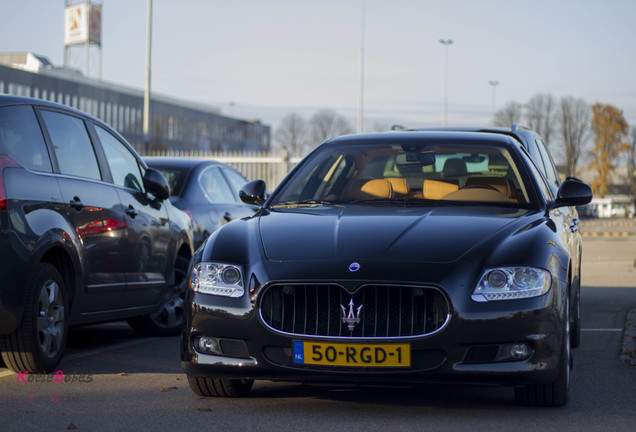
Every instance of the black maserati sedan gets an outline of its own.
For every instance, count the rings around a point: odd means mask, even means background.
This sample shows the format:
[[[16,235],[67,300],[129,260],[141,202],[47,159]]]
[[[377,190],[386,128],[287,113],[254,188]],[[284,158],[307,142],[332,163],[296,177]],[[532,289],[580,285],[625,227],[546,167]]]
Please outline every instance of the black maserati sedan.
[[[442,382],[514,387],[516,401],[521,405],[560,406],[567,404],[572,360],[571,348],[578,344],[580,272],[582,245],[575,206],[591,201],[591,187],[577,180],[565,179],[555,195],[523,146],[511,136],[485,133],[408,131],[344,136],[324,142],[299,163],[268,197],[264,181],[249,182],[241,191],[242,200],[262,207],[253,217],[232,221],[211,235],[192,259],[188,277],[181,348],[182,365],[194,393],[204,396],[247,396],[255,379],[329,384],[408,385]]]
[[[253,215],[259,207],[245,203],[240,200],[239,191],[247,182],[244,176],[229,165],[214,160],[182,157],[145,157],[144,161],[150,167],[158,170],[166,177],[171,191],[169,199],[173,205],[188,214],[192,222],[195,248],[198,248],[209,235],[224,224],[234,219]]]

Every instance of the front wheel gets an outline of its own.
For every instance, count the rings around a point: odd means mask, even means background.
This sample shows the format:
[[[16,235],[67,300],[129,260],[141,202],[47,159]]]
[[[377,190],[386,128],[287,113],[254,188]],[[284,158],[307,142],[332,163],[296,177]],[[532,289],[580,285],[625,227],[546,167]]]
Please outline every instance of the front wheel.
[[[185,282],[187,275],[189,263],[188,259],[182,256],[177,256],[174,267],[174,285],[167,289],[163,296],[160,308],[154,313],[134,318],[128,320],[129,325],[135,330],[146,336],[174,336],[180,333],[183,319],[184,307],[184,291],[182,286]]]
[[[570,378],[572,362],[571,349],[569,307],[569,302],[566,298],[566,302],[563,320],[564,324],[560,354],[559,365],[559,373],[555,381],[547,384],[531,385],[515,388],[515,399],[519,405],[528,406],[553,407],[561,407],[566,405],[568,401]]]
[[[205,378],[192,377],[188,376],[189,384],[194,393],[200,396],[207,397],[231,397],[235,398],[246,397],[248,396],[253,385],[254,381],[247,379],[227,379]]]
[[[45,373],[51,372],[59,364],[66,343],[68,326],[67,313],[68,308],[66,291],[63,279],[58,271],[53,265],[46,263],[39,263],[27,284],[27,297],[21,324],[12,334],[0,336],[0,352],[6,366],[14,372]]]
[[[581,341],[581,318],[580,295],[580,288],[577,288],[575,294],[574,303],[571,314],[570,323],[571,331],[570,342],[571,348],[579,348]]]

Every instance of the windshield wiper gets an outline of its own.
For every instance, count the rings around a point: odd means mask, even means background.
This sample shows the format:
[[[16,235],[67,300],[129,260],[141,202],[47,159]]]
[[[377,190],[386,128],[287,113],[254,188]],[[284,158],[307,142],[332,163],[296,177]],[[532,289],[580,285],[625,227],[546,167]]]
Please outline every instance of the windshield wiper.
[[[307,207],[316,206],[329,205],[333,204],[329,201],[319,200],[299,200],[295,201],[291,201],[278,203],[270,206],[270,208],[285,207]]]

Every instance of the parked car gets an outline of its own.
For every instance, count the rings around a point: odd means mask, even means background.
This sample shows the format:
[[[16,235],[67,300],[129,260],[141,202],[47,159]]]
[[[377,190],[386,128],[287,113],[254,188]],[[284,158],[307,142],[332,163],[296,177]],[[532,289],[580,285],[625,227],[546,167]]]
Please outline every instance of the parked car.
[[[191,260],[181,347],[182,366],[195,393],[202,396],[246,396],[255,380],[365,384],[411,384],[444,381],[515,387],[516,400],[522,405],[563,406],[568,399],[572,347],[577,344],[580,273],[582,245],[573,207],[591,201],[591,187],[577,180],[564,180],[555,195],[519,141],[503,134],[458,132],[391,132],[345,136],[323,143],[298,164],[267,199],[264,181],[251,181],[240,191],[244,202],[262,206],[257,215],[228,224],[211,235]]]
[[[510,128],[500,127],[462,127],[430,128],[425,128],[407,129],[400,126],[394,126],[394,130],[427,131],[455,131],[493,133],[508,135],[519,141],[523,146],[541,173],[545,176],[552,191],[556,194],[561,181],[552,157],[544,141],[540,135],[526,126],[519,124],[512,124]]]
[[[69,325],[127,319],[131,326],[142,333],[156,335],[179,334],[183,315],[183,285],[193,251],[191,225],[187,215],[170,204],[168,184],[159,171],[147,167],[127,142],[113,129],[101,121],[73,108],[37,99],[0,95],[0,278],[0,352],[6,366],[16,372],[42,373],[51,371],[58,365],[65,346]]]
[[[244,176],[229,165],[211,160],[191,158],[156,157],[147,157],[143,159],[149,166],[158,170],[165,176],[169,184],[171,192],[170,200],[173,205],[186,212],[192,221],[194,236],[194,244],[196,249],[212,233],[226,223],[234,219],[253,215],[258,207],[243,203],[239,197],[239,191],[247,182]]]

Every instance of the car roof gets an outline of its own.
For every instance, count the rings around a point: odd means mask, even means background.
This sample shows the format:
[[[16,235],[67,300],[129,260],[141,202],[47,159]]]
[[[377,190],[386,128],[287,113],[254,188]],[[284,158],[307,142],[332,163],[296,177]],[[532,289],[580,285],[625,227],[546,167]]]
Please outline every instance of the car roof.
[[[200,166],[214,165],[225,166],[227,165],[215,160],[190,157],[177,157],[155,156],[146,156],[142,158],[146,164],[152,167],[164,167],[185,168],[189,168],[191,169]]]
[[[0,107],[14,105],[33,105],[54,108],[63,110],[91,119],[100,124],[106,124],[105,122],[83,111],[77,109],[70,106],[57,103],[46,100],[27,97],[8,95],[0,94]]]
[[[481,144],[492,144],[496,143],[506,145],[512,145],[518,147],[523,145],[511,135],[492,132],[473,131],[469,130],[464,131],[435,129],[433,130],[420,130],[398,131],[371,133],[347,135],[331,139],[324,144],[328,145],[338,143],[360,141],[408,141],[432,140],[449,141],[471,141]]]
[[[445,127],[415,128],[411,129],[396,125],[392,126],[392,130],[397,131],[406,131],[410,132],[419,131],[450,131],[465,132],[486,133],[490,133],[506,135],[514,138],[520,141],[527,149],[527,144],[524,138],[535,135],[537,134],[527,126],[519,124],[512,124],[510,128],[490,126],[486,127]]]

